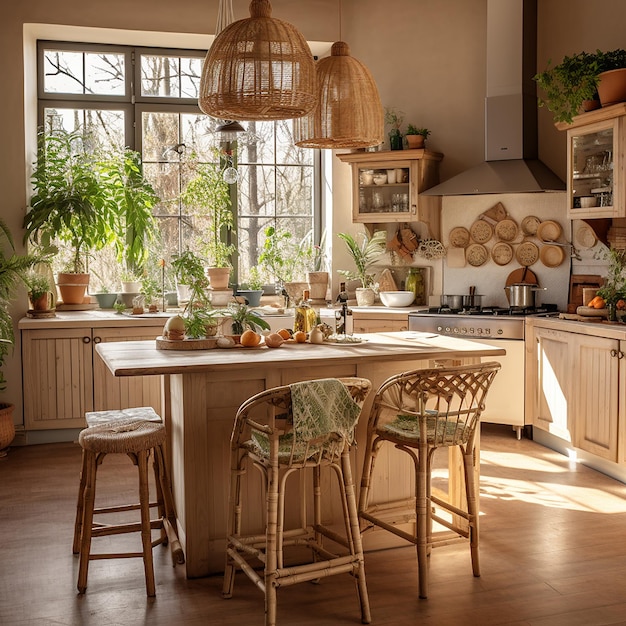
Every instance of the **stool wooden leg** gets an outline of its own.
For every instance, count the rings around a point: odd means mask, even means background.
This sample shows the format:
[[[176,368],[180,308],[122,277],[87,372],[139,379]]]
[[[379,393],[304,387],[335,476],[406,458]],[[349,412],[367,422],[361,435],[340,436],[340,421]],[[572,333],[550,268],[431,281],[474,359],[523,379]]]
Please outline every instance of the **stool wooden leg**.
[[[91,543],[95,497],[96,475],[98,463],[98,455],[89,451],[84,451],[84,466],[85,484],[83,498],[82,533],[81,531],[80,552],[78,582],[77,587],[80,594],[85,593],[87,586],[87,582]]]
[[[85,451],[82,451],[81,469],[77,503],[77,507],[74,532],[72,551],[77,555],[80,551],[80,545],[82,533],[83,514],[84,506],[84,495],[86,480],[86,460]]]
[[[143,557],[147,595],[152,597],[156,595],[153,562],[151,530],[150,517],[149,487],[148,480],[148,463],[149,451],[139,451],[136,456],[139,475],[139,492],[141,519],[141,537],[143,549]]]
[[[427,451],[426,446],[420,446],[417,462],[416,487],[416,514],[417,536],[417,550],[419,585],[419,598],[427,598],[428,592],[428,551],[429,545],[428,541],[430,517],[430,503],[428,497],[428,483],[430,480],[428,473]]]
[[[474,459],[474,455],[473,451],[467,451],[463,453],[464,474],[468,512],[470,546],[473,576],[480,577],[479,551],[479,514],[477,502],[475,476]]]

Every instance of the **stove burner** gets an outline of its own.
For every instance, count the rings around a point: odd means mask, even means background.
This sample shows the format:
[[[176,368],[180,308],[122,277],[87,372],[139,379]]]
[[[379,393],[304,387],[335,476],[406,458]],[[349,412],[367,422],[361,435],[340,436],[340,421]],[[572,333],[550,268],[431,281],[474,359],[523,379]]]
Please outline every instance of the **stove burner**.
[[[470,316],[474,315],[489,316],[516,316],[518,317],[530,315],[537,315],[557,312],[558,308],[556,304],[545,304],[535,307],[512,307],[506,308],[493,306],[479,307],[475,307],[467,309],[451,309],[448,307],[430,307],[426,313],[434,315],[461,315]]]

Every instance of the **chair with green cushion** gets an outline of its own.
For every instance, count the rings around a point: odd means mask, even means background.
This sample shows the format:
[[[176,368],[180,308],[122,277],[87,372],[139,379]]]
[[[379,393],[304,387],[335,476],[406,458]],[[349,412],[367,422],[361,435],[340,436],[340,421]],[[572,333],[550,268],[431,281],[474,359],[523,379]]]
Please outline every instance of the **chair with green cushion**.
[[[450,537],[469,539],[473,574],[479,577],[477,483],[475,479],[476,447],[476,430],[489,388],[501,365],[497,361],[473,365],[416,370],[392,376],[383,383],[376,394],[369,420],[359,502],[359,512],[363,532],[380,527],[416,545],[419,576],[419,597],[426,598],[428,594],[428,559],[432,547],[450,543]],[[410,455],[415,471],[415,502],[379,502],[372,495],[372,486],[376,484],[374,471],[377,455],[385,442]],[[431,488],[433,457],[436,449],[459,447],[463,460],[463,480],[465,488],[465,508],[460,508],[445,498],[434,495]],[[433,538],[433,520],[449,531],[444,538]],[[407,523],[413,524],[407,529]]]
[[[309,380],[260,392],[243,403],[237,413],[231,439],[231,474],[227,534],[226,565],[223,589],[224,598],[232,598],[236,568],[240,568],[265,594],[265,625],[276,625],[278,587],[319,579],[334,574],[346,573],[355,577],[363,624],[371,620],[365,578],[362,547],[350,459],[350,449],[354,441],[354,433],[363,403],[371,388],[370,381],[360,378]],[[337,479],[344,532],[335,531],[323,523],[329,509],[322,509],[331,492],[321,471],[326,466]],[[260,472],[265,508],[263,522],[254,520],[255,507],[260,501],[258,487],[246,476],[249,467],[256,467]],[[306,500],[309,474],[313,482],[311,506]],[[295,500],[292,506],[285,505],[286,493]],[[299,477],[299,482],[291,485],[290,476]],[[254,570],[261,563],[262,572]]]

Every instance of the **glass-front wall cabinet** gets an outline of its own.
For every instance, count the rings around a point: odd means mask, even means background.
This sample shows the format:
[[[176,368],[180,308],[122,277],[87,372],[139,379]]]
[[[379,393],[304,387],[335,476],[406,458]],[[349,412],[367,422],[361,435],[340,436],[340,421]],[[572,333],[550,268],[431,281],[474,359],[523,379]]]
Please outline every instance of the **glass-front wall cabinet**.
[[[337,155],[341,161],[349,163],[352,167],[353,207],[353,221],[369,223],[428,221],[424,215],[432,205],[440,203],[437,199],[420,196],[421,192],[439,183],[438,168],[443,155],[422,149],[412,150],[346,153]]]
[[[623,162],[620,147],[624,141],[624,126],[626,119],[623,115],[594,122],[603,110],[598,111],[578,116],[568,130],[568,218],[573,219],[582,219],[626,217],[626,209],[623,205]]]

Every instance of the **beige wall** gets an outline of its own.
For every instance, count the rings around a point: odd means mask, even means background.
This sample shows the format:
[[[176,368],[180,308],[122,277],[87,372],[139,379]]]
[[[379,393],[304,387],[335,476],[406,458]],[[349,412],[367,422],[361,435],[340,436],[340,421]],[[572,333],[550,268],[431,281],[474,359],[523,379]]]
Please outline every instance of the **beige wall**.
[[[485,93],[485,66],[486,0],[343,0],[342,38],[350,44],[353,54],[369,67],[378,83],[383,105],[405,111],[405,121],[432,129],[429,147],[445,154],[441,170],[443,179],[483,160],[483,100]],[[0,176],[0,216],[19,234],[26,204],[28,158],[25,149],[25,135],[33,136],[33,128],[25,128],[23,23],[58,24],[168,33],[212,33],[216,18],[218,0],[108,0],[99,4],[93,0],[31,0],[19,3],[4,3],[0,16],[0,54],[3,61],[3,96],[0,100],[0,136],[2,140]],[[539,0],[538,50],[540,70],[550,57],[558,61],[563,55],[585,49],[626,47],[623,25],[626,18],[626,4],[619,0],[605,0],[591,3],[586,0]],[[273,15],[296,24],[310,41],[333,41],[339,38],[339,0],[273,0]],[[549,113],[540,109],[540,155],[558,173],[564,177],[565,161],[564,135],[554,130]],[[347,178],[348,166],[333,160],[333,192],[335,200],[334,231],[350,228],[350,202]],[[8,397],[19,404],[19,368],[14,365],[8,371],[10,389]],[[247,15],[248,0],[233,0],[237,19]],[[16,305],[16,316],[23,314],[27,305],[25,299]]]

